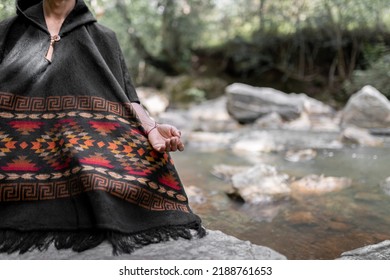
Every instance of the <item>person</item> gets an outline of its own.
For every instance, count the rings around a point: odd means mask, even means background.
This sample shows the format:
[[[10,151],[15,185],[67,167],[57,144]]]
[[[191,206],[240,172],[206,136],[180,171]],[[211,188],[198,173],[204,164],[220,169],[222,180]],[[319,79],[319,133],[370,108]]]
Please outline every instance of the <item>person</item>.
[[[200,219],[189,207],[188,199],[169,152],[183,151],[184,147],[180,132],[176,127],[166,124],[157,124],[142,107],[133,85],[115,33],[97,22],[83,0],[16,0],[17,15],[0,22],[0,252],[23,253],[36,249],[45,250],[53,243],[57,249],[72,249],[78,252],[95,247],[106,240],[112,244],[114,253],[130,253],[136,248],[170,239],[200,237],[206,235]]]

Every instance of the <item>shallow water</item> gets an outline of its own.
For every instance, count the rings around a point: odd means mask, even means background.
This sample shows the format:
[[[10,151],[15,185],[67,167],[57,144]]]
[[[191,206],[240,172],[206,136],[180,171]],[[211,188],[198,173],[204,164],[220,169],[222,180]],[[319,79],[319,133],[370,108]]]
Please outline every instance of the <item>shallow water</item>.
[[[390,196],[386,195],[378,184],[390,176],[389,164],[390,160],[389,148],[374,148],[351,147],[336,150],[326,149],[317,150],[318,154],[315,159],[307,162],[293,163],[285,160],[283,152],[277,153],[256,155],[249,160],[235,155],[229,150],[209,152],[202,152],[193,148],[188,148],[185,152],[172,154],[183,182],[186,186],[195,185],[204,191],[207,200],[205,204],[192,204],[192,208],[203,220],[206,227],[210,229],[220,230],[243,240],[250,240],[252,243],[269,247],[283,254],[289,259],[335,259],[343,252],[385,240],[390,239]],[[291,199],[271,205],[250,207],[234,201],[227,197],[226,193],[230,188],[230,183],[222,181],[210,174],[214,165],[223,164],[252,166],[254,160],[276,166],[279,170],[292,176],[300,177],[310,174],[323,174],[327,176],[345,176],[353,179],[353,186],[344,190],[325,195]]]

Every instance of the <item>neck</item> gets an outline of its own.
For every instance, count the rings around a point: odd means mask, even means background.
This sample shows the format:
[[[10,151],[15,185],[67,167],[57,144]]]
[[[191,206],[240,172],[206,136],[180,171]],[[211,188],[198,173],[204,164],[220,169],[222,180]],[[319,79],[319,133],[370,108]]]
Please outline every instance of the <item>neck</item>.
[[[43,6],[45,14],[48,17],[52,17],[58,19],[65,19],[73,9],[76,3],[76,0],[44,0],[43,2]]]

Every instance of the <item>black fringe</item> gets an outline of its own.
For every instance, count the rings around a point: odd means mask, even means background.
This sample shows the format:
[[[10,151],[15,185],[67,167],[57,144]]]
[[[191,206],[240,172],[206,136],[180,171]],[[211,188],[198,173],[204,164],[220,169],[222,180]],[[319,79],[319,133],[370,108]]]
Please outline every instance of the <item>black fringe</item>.
[[[49,246],[53,243],[58,250],[63,249],[72,249],[73,251],[80,252],[96,247],[106,239],[112,246],[114,255],[123,254],[131,254],[134,250],[153,243],[165,242],[171,239],[176,240],[180,238],[189,239],[193,238],[192,230],[196,230],[196,236],[200,238],[204,237],[206,233],[205,229],[198,223],[192,223],[192,224],[180,226],[169,226],[152,229],[144,232],[129,234],[107,230],[60,231],[30,231],[4,230],[0,230],[0,253],[6,253],[11,254],[19,251],[19,255],[36,249],[40,251],[47,250]]]

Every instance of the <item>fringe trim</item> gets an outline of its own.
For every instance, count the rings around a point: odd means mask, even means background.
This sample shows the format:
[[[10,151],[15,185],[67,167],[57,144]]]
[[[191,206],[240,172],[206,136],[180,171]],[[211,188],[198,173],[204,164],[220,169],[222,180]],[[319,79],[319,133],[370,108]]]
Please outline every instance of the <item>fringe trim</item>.
[[[57,250],[66,249],[71,249],[76,252],[81,252],[96,247],[106,240],[112,245],[113,251],[113,255],[124,254],[131,254],[134,250],[153,243],[165,242],[171,239],[176,240],[182,238],[190,240],[196,235],[199,239],[206,235],[206,230],[198,223],[196,222],[191,224],[179,226],[169,226],[156,228],[143,232],[128,234],[107,230],[64,231],[28,231],[6,230],[0,230],[0,253],[6,253],[11,254],[19,251],[19,255],[36,249],[40,251],[47,250],[49,246],[53,243]],[[191,233],[191,230],[195,230],[196,234]]]

